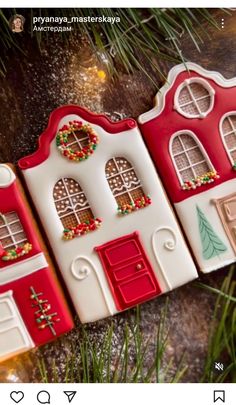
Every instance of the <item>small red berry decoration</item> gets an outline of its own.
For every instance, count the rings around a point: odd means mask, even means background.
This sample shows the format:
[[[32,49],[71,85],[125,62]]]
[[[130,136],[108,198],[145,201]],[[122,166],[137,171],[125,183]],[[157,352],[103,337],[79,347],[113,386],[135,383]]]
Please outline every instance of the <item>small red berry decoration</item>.
[[[0,254],[1,260],[6,261],[8,261],[18,259],[18,258],[28,254],[32,249],[32,245],[29,243],[25,243],[23,246],[12,249],[6,250],[5,251],[2,247],[0,250]]]
[[[74,239],[75,237],[84,235],[99,228],[101,225],[102,220],[99,218],[95,218],[97,219],[89,219],[88,221],[81,223],[74,227],[69,227],[63,231],[63,239],[68,240]]]
[[[145,195],[141,197],[128,204],[123,204],[118,206],[117,211],[118,209],[118,214],[122,214],[123,215],[128,214],[135,211],[145,207],[151,204],[152,202],[150,197]]]
[[[68,123],[68,124],[63,126],[59,131],[56,137],[56,144],[61,154],[67,158],[72,161],[78,162],[86,160],[90,156],[91,156],[96,149],[99,142],[98,136],[93,129],[89,124],[84,124],[80,121],[75,120]],[[79,145],[79,141],[75,134],[83,134],[84,138],[88,137],[88,145],[84,146],[80,150],[74,151],[70,146],[71,142],[69,142],[69,136],[74,134],[75,144],[77,139]]]
[[[200,176],[199,176],[188,181],[185,181],[181,188],[184,190],[191,190],[206,184],[212,183],[213,182],[220,177],[217,172],[213,171],[212,171]]]

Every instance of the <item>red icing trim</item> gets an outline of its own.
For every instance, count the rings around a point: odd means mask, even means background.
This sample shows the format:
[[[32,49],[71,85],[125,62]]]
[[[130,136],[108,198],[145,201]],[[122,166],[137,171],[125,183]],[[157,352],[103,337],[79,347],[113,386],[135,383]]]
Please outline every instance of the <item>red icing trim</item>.
[[[128,130],[134,128],[138,125],[135,120],[129,118],[115,123],[102,114],[96,114],[89,111],[81,107],[74,105],[67,105],[58,108],[51,113],[49,118],[49,122],[47,128],[41,135],[38,142],[39,146],[36,152],[19,160],[18,164],[21,170],[25,170],[36,166],[42,163],[49,157],[50,151],[50,145],[54,138],[55,138],[58,127],[59,122],[67,115],[77,115],[90,123],[95,124],[100,126],[109,133],[113,134]]]
[[[232,164],[229,160],[228,156],[223,144],[219,129],[219,124],[222,117],[225,113],[232,111],[236,111],[235,103],[236,91],[236,87],[224,87],[218,84],[212,79],[207,78],[193,71],[188,72],[184,71],[177,75],[173,84],[166,94],[164,108],[157,116],[143,124],[140,124],[141,132],[159,174],[172,202],[177,203],[210,189],[236,177],[236,173],[232,168]],[[203,146],[211,161],[215,170],[220,176],[215,182],[203,185],[195,189],[187,190],[183,190],[178,178],[169,152],[169,142],[173,134],[182,130],[190,130],[196,135]],[[186,78],[200,77],[205,79],[215,91],[215,101],[213,109],[204,119],[194,118],[190,119],[183,116],[174,109],[174,96],[178,87]]]

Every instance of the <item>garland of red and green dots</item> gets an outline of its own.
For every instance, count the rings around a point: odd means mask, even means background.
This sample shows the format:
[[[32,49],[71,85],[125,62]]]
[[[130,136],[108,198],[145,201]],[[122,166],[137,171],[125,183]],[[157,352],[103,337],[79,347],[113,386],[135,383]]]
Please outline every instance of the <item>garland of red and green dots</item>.
[[[0,250],[0,254],[1,260],[6,261],[14,260],[18,259],[18,258],[28,254],[32,249],[32,245],[28,242],[22,246],[12,249],[7,250],[1,249]]]
[[[145,207],[151,204],[152,202],[150,196],[147,196],[145,195],[141,197],[136,199],[137,200],[132,201],[129,203],[123,203],[125,204],[118,205],[117,212],[118,210],[118,214],[125,215],[140,209]]]
[[[68,240],[74,239],[76,237],[81,236],[88,233],[93,231],[99,228],[101,225],[102,220],[100,218],[96,218],[94,219],[92,218],[87,221],[79,224],[74,227],[69,227],[63,230],[63,239]]]
[[[201,186],[207,184],[211,183],[220,178],[219,174],[217,172],[213,171],[211,171],[201,176],[197,176],[197,177],[192,179],[188,181],[185,181],[181,188],[184,190],[191,190]]]
[[[61,128],[57,134],[56,139],[56,144],[61,154],[67,158],[72,161],[79,162],[86,160],[90,156],[94,153],[99,142],[99,138],[93,129],[89,124],[84,124],[80,121],[74,120],[65,125]],[[70,144],[69,140],[69,136],[72,135],[76,136],[77,132],[84,134],[84,137],[88,136],[88,144],[81,149],[76,151],[72,149],[69,145]]]

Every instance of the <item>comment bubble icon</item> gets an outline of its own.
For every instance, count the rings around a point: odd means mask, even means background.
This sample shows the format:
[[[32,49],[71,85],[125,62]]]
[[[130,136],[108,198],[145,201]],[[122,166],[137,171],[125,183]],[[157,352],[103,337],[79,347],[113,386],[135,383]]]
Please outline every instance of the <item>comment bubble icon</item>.
[[[49,392],[48,392],[44,390],[43,390],[39,392],[38,391],[37,397],[37,401],[41,404],[45,405],[46,404],[50,404],[50,396]]]

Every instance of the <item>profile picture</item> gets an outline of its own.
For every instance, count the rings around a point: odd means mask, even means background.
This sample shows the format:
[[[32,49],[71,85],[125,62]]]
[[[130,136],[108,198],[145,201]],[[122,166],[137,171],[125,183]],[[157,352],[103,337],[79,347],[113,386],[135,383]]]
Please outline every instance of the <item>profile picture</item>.
[[[9,21],[9,26],[12,31],[12,32],[19,33],[23,31],[24,27],[25,18],[21,15],[20,14],[16,14],[12,16]]]

